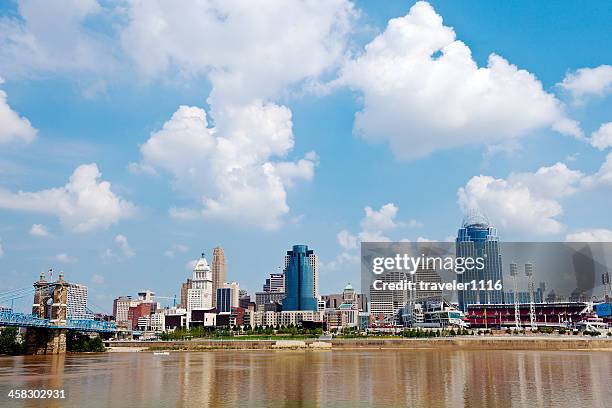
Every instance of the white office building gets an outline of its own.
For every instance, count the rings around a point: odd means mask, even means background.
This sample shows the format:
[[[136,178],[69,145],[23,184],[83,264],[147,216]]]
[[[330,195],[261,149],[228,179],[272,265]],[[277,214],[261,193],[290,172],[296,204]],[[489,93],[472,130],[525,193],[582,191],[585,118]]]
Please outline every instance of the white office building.
[[[188,289],[187,302],[188,316],[192,310],[208,310],[213,309],[213,282],[211,269],[203,253],[201,257],[197,262],[194,268],[192,281],[190,290]]]
[[[91,319],[93,318],[93,314],[89,312],[87,307],[88,299],[88,287],[80,284],[70,284],[68,288],[67,299],[67,318],[72,320]],[[127,318],[127,311],[126,316]]]

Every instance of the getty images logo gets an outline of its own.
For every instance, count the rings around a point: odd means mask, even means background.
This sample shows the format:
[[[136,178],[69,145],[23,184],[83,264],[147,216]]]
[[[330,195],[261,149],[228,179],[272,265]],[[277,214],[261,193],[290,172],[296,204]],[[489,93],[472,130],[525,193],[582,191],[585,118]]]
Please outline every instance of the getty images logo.
[[[458,274],[462,274],[467,271],[476,270],[484,270],[486,253],[484,257],[453,257],[449,256],[445,257],[432,257],[423,255],[416,257],[405,254],[397,254],[392,257],[376,257],[372,259],[372,272],[377,275],[387,272],[394,271],[405,271],[411,274],[415,274],[418,269],[432,268],[435,270],[442,270],[453,271]]]

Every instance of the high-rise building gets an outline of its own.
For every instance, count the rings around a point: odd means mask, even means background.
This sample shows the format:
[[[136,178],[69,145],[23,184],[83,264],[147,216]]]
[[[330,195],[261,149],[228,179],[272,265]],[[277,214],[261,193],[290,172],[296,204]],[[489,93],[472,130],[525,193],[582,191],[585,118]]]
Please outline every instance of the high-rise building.
[[[227,313],[231,312],[231,307],[232,289],[228,287],[222,287],[217,289],[217,293],[216,298],[217,304],[216,309],[218,313]]]
[[[316,266],[316,260],[314,252],[305,245],[294,245],[292,250],[287,252],[287,259],[285,273],[285,297],[283,301],[283,311],[317,311],[317,300],[315,296],[316,290],[314,289],[315,279],[312,265],[313,261]]]
[[[240,300],[240,293],[239,284],[236,282],[225,282],[221,287],[217,289],[217,304],[216,308],[218,313],[227,313],[231,312],[232,308],[238,308],[240,305],[239,298]]]
[[[471,211],[464,219],[456,240],[456,256],[465,258],[470,257],[474,259],[483,258],[485,267],[481,269],[475,268],[458,275],[458,282],[467,283],[473,281],[492,281],[493,286],[498,280],[502,282],[502,257],[499,250],[499,239],[496,229],[491,226],[487,218],[482,214],[476,211]],[[500,304],[504,302],[504,295],[502,290],[470,290],[458,291],[459,308],[466,313],[468,304]]]
[[[133,300],[130,296],[121,296],[113,300],[113,315],[117,323],[126,323],[128,320],[128,311],[130,307],[137,305],[137,301]]]
[[[188,300],[188,290],[191,289],[192,285],[192,280],[193,279],[189,278],[185,282],[181,284],[180,296],[180,303],[178,306],[182,308],[187,308]]]
[[[403,307],[411,300],[411,291],[405,290],[395,290],[385,289],[377,290],[373,285],[370,286],[369,295],[370,310],[373,317],[377,320],[392,323],[396,321],[399,317],[399,310]],[[413,275],[405,271],[392,270],[384,272],[377,278],[383,283],[389,283],[412,280]]]
[[[431,264],[426,266],[419,266],[413,276],[414,283],[423,282],[438,284],[442,283],[442,279],[438,273]],[[424,290],[417,288],[414,292],[414,301],[416,302],[421,301],[427,299],[436,299],[440,301],[442,300],[442,289],[434,289]]]
[[[223,288],[230,289],[230,307],[239,307],[240,291],[239,284],[236,282],[225,282],[221,287]]]
[[[93,314],[87,309],[88,297],[88,290],[87,286],[79,284],[71,284],[68,286],[67,301],[67,318],[75,320],[89,319],[93,318]]]
[[[313,287],[313,296],[317,299],[319,298],[318,281],[318,258],[314,251],[309,251],[309,254],[307,256],[312,275]],[[286,277],[286,272],[290,261],[289,251],[285,256],[284,263],[284,272]]]
[[[282,273],[271,273],[269,278],[267,278],[265,283],[263,286],[263,292],[284,293],[285,291],[285,275]]]
[[[192,278],[191,287],[188,291],[187,305],[187,309],[190,313],[193,310],[209,310],[213,308],[213,282],[211,269],[203,253],[194,268]]]
[[[212,294],[213,292],[212,303],[213,307],[216,306],[216,290],[221,287],[227,278],[227,271],[225,259],[224,252],[223,248],[219,247],[215,247],[213,250],[212,261]]]

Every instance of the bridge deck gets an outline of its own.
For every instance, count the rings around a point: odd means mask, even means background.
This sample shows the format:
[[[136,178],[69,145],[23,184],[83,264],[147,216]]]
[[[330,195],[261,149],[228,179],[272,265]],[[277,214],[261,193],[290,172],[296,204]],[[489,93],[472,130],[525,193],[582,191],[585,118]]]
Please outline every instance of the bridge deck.
[[[115,323],[87,319],[79,320],[67,319],[64,324],[59,324],[53,323],[48,319],[43,319],[33,314],[17,313],[10,311],[2,311],[0,314],[0,326],[27,327],[36,327],[52,329],[64,329],[88,332],[116,332],[117,328]]]

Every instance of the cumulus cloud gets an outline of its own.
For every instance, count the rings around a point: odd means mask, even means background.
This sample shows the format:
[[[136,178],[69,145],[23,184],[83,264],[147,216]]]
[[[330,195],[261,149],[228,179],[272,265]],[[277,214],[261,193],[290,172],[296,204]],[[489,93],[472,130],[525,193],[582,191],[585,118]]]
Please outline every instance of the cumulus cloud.
[[[133,204],[117,196],[111,189],[111,183],[107,181],[100,181],[101,175],[96,163],[82,165],[76,168],[65,186],[34,192],[27,192],[19,191],[15,193],[0,188],[0,208],[18,211],[26,211],[57,216],[65,227],[76,232],[87,232],[102,228],[107,228],[122,219],[131,216],[134,212],[135,208]]]
[[[132,257],[136,254],[135,253],[130,246],[127,237],[121,234],[117,234],[119,235],[116,235],[114,240],[124,257]]]
[[[357,236],[353,235],[347,230],[341,230],[337,235],[337,241],[340,246],[345,249],[356,249],[359,243],[359,240]]]
[[[361,231],[355,235],[351,234],[348,230],[342,230],[337,235],[337,241],[340,246],[346,250],[355,249],[362,242],[386,242],[391,240],[387,235],[387,233],[399,227],[417,227],[423,225],[415,220],[411,220],[407,222],[397,220],[398,207],[391,202],[381,206],[378,211],[369,206],[364,207],[365,217],[360,221]]]
[[[0,89],[0,144],[9,142],[18,141],[29,143],[35,139],[37,132],[32,126],[27,118],[21,116],[10,107],[7,100],[7,93]],[[4,81],[0,76],[0,86]]]
[[[365,214],[360,223],[360,231],[354,234],[345,229],[341,230],[336,237],[337,242],[342,249],[342,252],[329,262],[321,262],[322,269],[337,270],[346,265],[359,263],[359,256],[355,251],[362,242],[387,242],[392,240],[387,235],[391,232],[401,227],[406,228],[420,227],[422,224],[415,220],[403,221],[397,220],[397,215],[399,208],[392,203],[388,203],[383,205],[377,210],[369,206],[364,207]]]
[[[29,234],[33,236],[44,237],[48,237],[51,235],[50,234],[44,225],[40,224],[33,224],[29,230]]]
[[[99,5],[96,0],[63,0],[53,3],[43,0],[29,0],[18,2],[18,17],[6,16],[0,18],[0,74],[8,78],[39,77],[47,73],[64,74],[79,72],[92,72],[99,73],[104,70],[109,70],[115,65],[110,39],[102,30],[96,31],[88,22],[109,12]]]
[[[169,211],[174,218],[189,219],[200,216],[260,226],[270,230],[278,227],[283,216],[289,212],[286,197],[286,187],[293,185],[297,179],[312,180],[317,157],[312,151],[296,163],[284,161],[274,161],[274,158],[284,157],[291,151],[294,143],[290,110],[282,106],[257,100],[251,104],[243,106],[226,106],[214,118],[215,126],[211,127],[204,110],[196,107],[181,106],[166,123],[141,146],[142,164],[169,172],[173,177],[176,187],[202,204],[201,209],[174,208]]]
[[[296,1],[277,2],[264,0],[255,7],[246,2],[188,1],[180,7],[161,1],[137,1],[126,5],[127,21],[119,30],[122,47],[145,77],[151,80],[159,78],[206,76],[213,86],[208,99],[211,121],[202,108],[181,106],[168,121],[141,146],[142,160],[129,166],[131,172],[154,174],[161,170],[170,173],[177,188],[195,199],[200,206],[193,208],[172,208],[169,215],[178,219],[211,218],[273,229],[278,227],[289,210],[287,202],[287,188],[294,186],[299,180],[312,180],[318,159],[314,152],[307,153],[302,159],[286,160],[293,147],[292,114],[288,108],[271,102],[307,81],[314,80],[339,64],[345,55],[348,35],[356,15],[352,2],[345,0],[332,0],[321,3]]]
[[[454,30],[444,25],[442,19],[428,3],[422,1],[415,4],[406,16],[390,20],[384,32],[367,45],[363,54],[345,64],[338,79],[332,86],[347,86],[363,93],[363,109],[355,115],[354,132],[371,141],[388,143],[397,157],[404,158],[424,157],[434,151],[468,145],[487,145],[504,143],[524,136],[535,130],[548,128],[580,138],[582,133],[577,123],[566,116],[561,102],[553,95],[545,92],[539,80],[530,72],[518,68],[499,55],[491,54],[486,67],[479,67],[472,57],[470,48],[456,37]]]
[[[592,133],[591,138],[591,144],[599,150],[603,150],[607,148],[612,147],[612,122],[608,122],[601,125],[599,129]]]
[[[536,192],[539,197],[554,199],[571,195],[577,192],[583,187],[585,176],[581,171],[569,169],[566,164],[558,162],[553,165],[541,167],[534,173],[514,173],[509,176],[509,182],[513,185],[521,185],[525,186],[531,191]]]
[[[582,68],[567,74],[561,83],[557,85],[569,92],[572,96],[575,102],[579,104],[583,103],[585,98],[589,96],[604,96],[612,91],[612,65],[601,65],[594,68]]]
[[[612,242],[612,231],[607,229],[589,229],[571,233],[566,235],[566,242]]]
[[[179,8],[168,1],[134,1],[127,5],[128,22],[120,34],[123,48],[147,77],[152,78],[176,72],[183,76],[206,74],[211,80],[214,88],[210,100],[212,104],[249,104],[255,98],[270,99],[283,92],[286,85],[318,76],[339,61],[346,49],[346,39],[356,14],[351,2],[344,0],[332,0],[323,2],[295,1],[262,1],[255,8],[250,2],[198,1],[185,1]]]
[[[505,179],[482,175],[473,177],[462,187],[458,189],[458,202],[463,211],[477,209],[486,214],[495,225],[507,233],[530,233],[538,235],[560,234],[567,227],[558,220],[563,212],[561,200],[580,192],[612,185],[612,153],[610,153],[598,171],[592,174],[585,174],[577,170],[569,169],[566,164],[559,162],[551,166],[543,166],[534,172],[512,173]]]
[[[592,176],[588,177],[585,183],[591,186],[612,186],[612,152],[608,154],[604,162],[600,167],[598,171]]]
[[[462,210],[466,212],[471,209],[478,209],[489,216],[493,223],[505,232],[510,231],[527,231],[539,234],[553,234],[561,232],[565,227],[555,218],[562,214],[562,207],[556,200],[536,196],[527,186],[520,183],[513,183],[507,180],[480,175],[470,179],[465,187],[461,187],[458,192],[459,202]]]
[[[61,263],[74,263],[78,261],[78,259],[65,253],[61,253],[54,256],[53,259]]]

